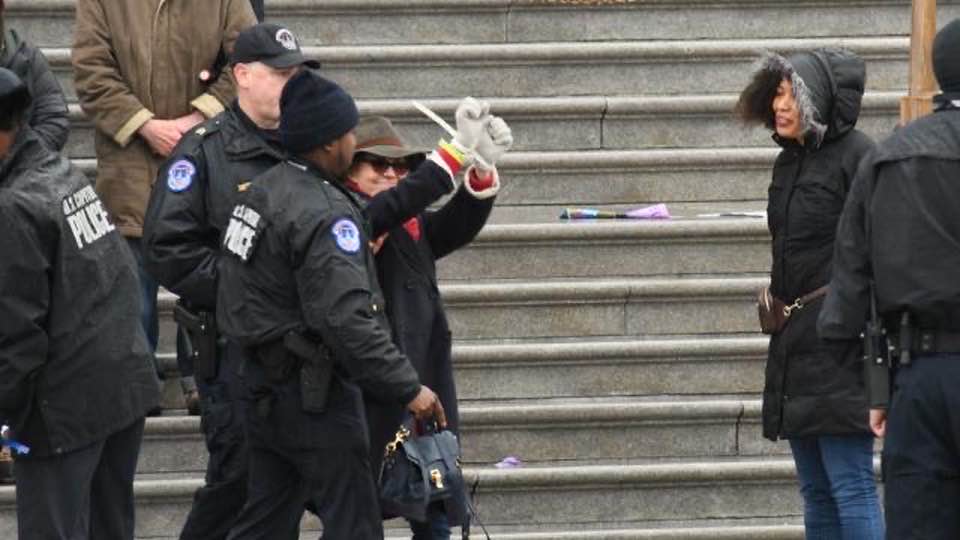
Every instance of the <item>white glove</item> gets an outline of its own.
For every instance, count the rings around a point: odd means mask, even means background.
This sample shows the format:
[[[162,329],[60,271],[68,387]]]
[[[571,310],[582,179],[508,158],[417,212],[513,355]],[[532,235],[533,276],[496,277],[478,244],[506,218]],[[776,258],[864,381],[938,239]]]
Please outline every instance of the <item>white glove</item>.
[[[490,171],[505,153],[509,150],[513,143],[512,131],[509,126],[502,118],[492,115],[487,117],[484,132],[474,149],[477,165],[486,171]]]
[[[480,140],[485,136],[486,122],[489,117],[489,104],[467,96],[460,103],[455,113],[457,134],[451,142],[467,155],[472,155]]]

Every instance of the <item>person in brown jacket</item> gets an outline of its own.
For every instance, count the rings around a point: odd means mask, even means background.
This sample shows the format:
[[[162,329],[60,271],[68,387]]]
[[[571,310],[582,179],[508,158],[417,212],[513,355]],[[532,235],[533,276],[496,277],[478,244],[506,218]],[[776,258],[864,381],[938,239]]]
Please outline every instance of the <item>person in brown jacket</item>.
[[[257,22],[249,0],[77,0],[75,33],[72,59],[77,97],[82,108],[96,128],[95,143],[97,162],[96,189],[117,228],[127,240],[139,263],[143,302],[141,316],[151,347],[156,348],[158,329],[156,306],[157,284],[143,269],[140,248],[143,219],[151,188],[163,159],[168,156],[183,134],[205,119],[218,115],[235,96],[229,70],[218,70],[219,59],[230,53],[237,35],[243,29]]]

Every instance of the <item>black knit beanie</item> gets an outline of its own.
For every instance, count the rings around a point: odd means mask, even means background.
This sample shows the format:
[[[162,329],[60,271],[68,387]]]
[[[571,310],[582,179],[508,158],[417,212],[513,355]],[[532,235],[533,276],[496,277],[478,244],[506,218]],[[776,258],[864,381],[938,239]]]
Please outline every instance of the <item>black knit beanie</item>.
[[[932,56],[934,73],[942,91],[946,92],[960,92],[960,19],[955,19],[940,30],[935,37]]]
[[[292,153],[301,154],[336,140],[356,127],[359,119],[358,110],[352,97],[337,84],[324,78],[316,70],[306,69],[299,72],[286,83],[280,99],[281,118],[280,123],[280,134],[283,146]]]

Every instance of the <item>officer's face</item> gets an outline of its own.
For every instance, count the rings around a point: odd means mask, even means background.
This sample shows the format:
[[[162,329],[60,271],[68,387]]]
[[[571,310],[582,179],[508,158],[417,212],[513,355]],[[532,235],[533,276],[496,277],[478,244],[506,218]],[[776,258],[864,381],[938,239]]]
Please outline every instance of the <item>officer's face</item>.
[[[352,130],[329,145],[330,147],[331,166],[328,170],[339,177],[343,177],[350,167],[352,163],[356,146],[356,139],[354,131]]]
[[[234,69],[237,86],[238,98],[245,113],[259,126],[266,129],[275,129],[279,126],[280,112],[279,100],[284,86],[289,79],[300,70],[301,66],[285,68],[274,68],[260,62],[253,62],[248,64],[237,64]]]
[[[775,116],[775,129],[778,135],[784,138],[798,140],[802,139],[802,131],[799,112],[791,83],[787,78],[781,81],[772,103],[773,112]]]

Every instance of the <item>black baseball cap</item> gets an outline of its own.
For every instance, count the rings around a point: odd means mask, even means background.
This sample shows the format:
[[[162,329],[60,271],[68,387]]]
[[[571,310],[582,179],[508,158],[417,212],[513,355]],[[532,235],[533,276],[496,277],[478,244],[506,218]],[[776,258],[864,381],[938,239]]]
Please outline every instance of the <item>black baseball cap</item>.
[[[275,68],[286,68],[301,65],[306,65],[313,68],[320,68],[319,63],[308,60],[303,56],[299,42],[291,31],[285,27],[274,23],[259,23],[240,32],[234,46],[234,50],[230,58],[231,64],[260,62]]]

